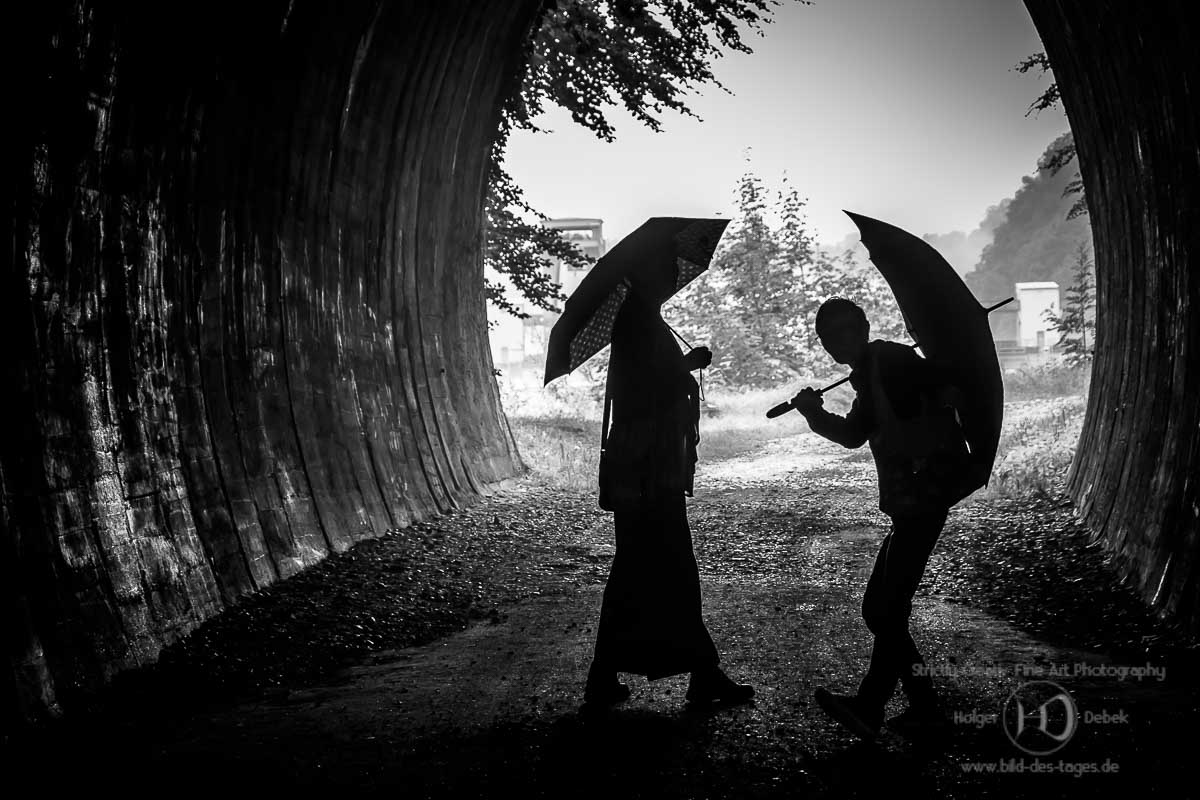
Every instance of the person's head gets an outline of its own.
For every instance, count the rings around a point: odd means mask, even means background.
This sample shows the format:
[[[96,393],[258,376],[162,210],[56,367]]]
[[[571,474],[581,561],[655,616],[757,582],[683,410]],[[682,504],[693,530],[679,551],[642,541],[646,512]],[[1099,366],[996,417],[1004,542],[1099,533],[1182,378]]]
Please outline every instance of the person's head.
[[[639,300],[648,305],[659,307],[669,299],[675,292],[678,273],[677,267],[673,261],[669,263],[646,263],[645,268],[632,272],[627,279],[631,291]]]
[[[865,314],[861,307],[846,298],[835,297],[827,300],[819,307],[815,322],[816,331],[823,346],[838,363],[854,366],[861,360],[866,351],[869,338],[870,326]]]

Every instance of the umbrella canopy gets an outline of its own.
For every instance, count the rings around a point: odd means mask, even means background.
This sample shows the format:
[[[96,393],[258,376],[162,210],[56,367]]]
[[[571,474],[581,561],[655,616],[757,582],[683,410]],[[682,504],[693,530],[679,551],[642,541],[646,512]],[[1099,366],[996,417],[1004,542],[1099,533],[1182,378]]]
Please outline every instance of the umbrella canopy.
[[[979,303],[951,265],[927,242],[897,227],[862,215],[846,212],[858,227],[871,259],[891,287],[907,326],[926,358],[957,376],[956,381],[965,398],[959,413],[972,462],[971,479],[964,488],[963,496],[987,484],[994,462],[1003,418],[1003,384],[994,341],[988,321],[988,311]]]
[[[575,369],[609,344],[616,315],[629,291],[629,283],[648,282],[656,286],[673,286],[675,294],[708,267],[728,220],[696,218],[656,217],[648,220],[636,230],[624,238],[598,260],[566,302],[563,313],[551,330],[546,361],[545,384]]]

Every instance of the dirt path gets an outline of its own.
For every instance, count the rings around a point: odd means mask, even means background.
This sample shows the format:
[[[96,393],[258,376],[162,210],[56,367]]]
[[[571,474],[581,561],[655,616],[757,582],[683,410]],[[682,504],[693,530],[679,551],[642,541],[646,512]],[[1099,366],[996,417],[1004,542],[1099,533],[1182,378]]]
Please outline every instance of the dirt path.
[[[283,685],[252,701],[210,705],[161,726],[143,718],[119,727],[115,752],[142,775],[173,779],[184,773],[194,787],[230,790],[335,787],[402,797],[782,797],[873,796],[902,787],[906,797],[1081,796],[1135,786],[1146,796],[1165,791],[1194,742],[1195,689],[1084,674],[1054,679],[1067,689],[1082,712],[1126,711],[1128,723],[1083,725],[1063,751],[1039,761],[1015,748],[994,719],[1011,692],[1037,669],[1090,663],[1094,672],[1117,663],[1101,652],[1052,646],[987,613],[936,595],[932,573],[915,604],[914,629],[951,710],[985,720],[958,725],[949,744],[932,749],[889,734],[878,746],[862,746],[822,715],[810,698],[817,685],[852,691],[866,665],[870,640],[859,616],[859,599],[887,519],[876,510],[870,455],[849,452],[807,435],[773,442],[750,456],[703,467],[689,511],[704,584],[705,616],[729,673],[756,686],[758,699],[750,706],[697,712],[683,707],[684,676],[651,683],[631,677],[632,699],[599,717],[578,713],[611,544],[611,517],[589,513],[572,531],[572,544],[538,556],[541,588],[463,631],[419,647],[377,651],[321,685]],[[1079,777],[1028,772],[1060,759],[1074,764],[1119,762],[1123,772]],[[965,536],[976,508],[953,511],[945,536]],[[473,511],[473,520],[491,519],[489,509],[523,490],[519,484]],[[1015,770],[1024,758],[1026,774],[970,773],[1003,762]]]

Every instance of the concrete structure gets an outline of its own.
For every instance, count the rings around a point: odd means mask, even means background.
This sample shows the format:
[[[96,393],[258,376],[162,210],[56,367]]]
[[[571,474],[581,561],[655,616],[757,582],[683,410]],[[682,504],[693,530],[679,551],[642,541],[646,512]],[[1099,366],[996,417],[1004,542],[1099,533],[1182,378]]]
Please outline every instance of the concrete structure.
[[[1035,363],[1052,357],[1051,352],[1059,343],[1060,336],[1046,319],[1046,312],[1061,313],[1061,298],[1057,282],[1019,282],[1014,285],[1014,301],[990,313],[989,322],[996,345],[1002,368],[1008,369]]]
[[[989,322],[993,338],[1000,353],[1009,350],[1019,349],[1020,304],[1015,300],[989,313]]]
[[[543,223],[546,227],[560,231],[560,235],[574,245],[593,260],[597,260],[606,253],[602,230],[603,220],[596,218],[560,218],[547,220]],[[551,267],[551,277],[562,286],[563,292],[569,296],[589,270],[573,268],[555,260]]]
[[[489,333],[493,362],[496,367],[508,373],[524,370],[540,370],[546,350],[550,330],[559,315],[539,308],[523,298],[515,289],[507,287],[507,298],[518,308],[529,316],[522,320],[489,304],[488,309]],[[571,218],[546,219],[543,223],[546,227],[560,231],[560,235],[592,259],[599,259],[605,252],[601,218]],[[553,258],[546,271],[568,297],[575,290],[588,270],[574,268]],[[488,273],[489,280],[497,280],[500,276]]]
[[[1036,352],[1042,352],[1053,347],[1058,343],[1059,335],[1052,325],[1046,318],[1047,314],[1060,314],[1061,304],[1059,288],[1057,282],[1020,282],[1015,284],[1015,295],[1019,304],[1018,317],[1018,344],[1025,349],[1034,348]]]

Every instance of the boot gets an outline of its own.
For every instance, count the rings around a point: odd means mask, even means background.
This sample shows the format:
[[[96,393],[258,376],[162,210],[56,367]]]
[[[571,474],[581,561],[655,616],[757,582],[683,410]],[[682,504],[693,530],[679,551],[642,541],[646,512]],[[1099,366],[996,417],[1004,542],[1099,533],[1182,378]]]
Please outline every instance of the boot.
[[[592,705],[612,705],[623,701],[629,698],[631,694],[629,687],[624,683],[620,682],[615,672],[599,669],[593,664],[589,672],[584,695],[585,703]]]
[[[883,722],[884,711],[882,707],[878,708],[868,705],[857,696],[834,694],[822,687],[815,690],[815,698],[818,704],[828,715],[861,738],[868,741],[876,739]]]
[[[691,677],[686,696],[688,702],[698,704],[720,703],[731,704],[748,702],[754,697],[754,689],[750,684],[737,684],[719,668],[715,666],[708,669],[691,673]]]

